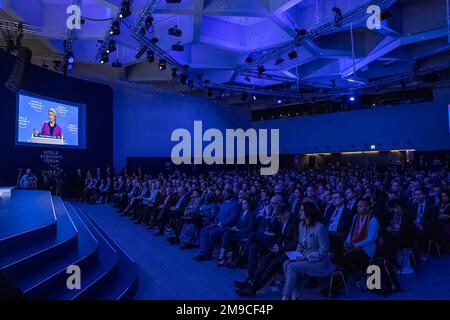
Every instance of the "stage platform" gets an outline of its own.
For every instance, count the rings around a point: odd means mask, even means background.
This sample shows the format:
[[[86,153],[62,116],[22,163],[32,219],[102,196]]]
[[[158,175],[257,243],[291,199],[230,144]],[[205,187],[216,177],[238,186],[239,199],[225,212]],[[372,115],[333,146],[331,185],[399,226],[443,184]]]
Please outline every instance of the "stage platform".
[[[71,300],[76,299],[98,299],[111,300],[132,298],[138,285],[137,271],[135,261],[98,225],[88,216],[68,202],[64,202],[61,198],[52,196],[48,191],[13,190],[10,197],[0,199],[0,272],[23,291],[29,299]],[[81,288],[72,290],[67,289],[67,268],[71,265],[77,265],[81,270]]]

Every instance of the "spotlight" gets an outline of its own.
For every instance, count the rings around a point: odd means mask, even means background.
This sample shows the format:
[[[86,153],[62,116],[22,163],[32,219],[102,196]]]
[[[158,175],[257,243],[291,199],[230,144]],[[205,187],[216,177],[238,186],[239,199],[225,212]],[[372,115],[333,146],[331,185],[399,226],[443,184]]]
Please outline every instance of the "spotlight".
[[[155,60],[155,55],[153,51],[149,50],[147,53],[147,60],[149,63],[153,63]]]
[[[180,75],[180,83],[184,85],[186,84],[188,77],[187,75],[183,73],[183,74]]]
[[[275,65],[279,65],[283,63],[283,62],[286,60],[281,57],[280,57],[276,60]]]
[[[332,10],[335,14],[334,21],[334,26],[337,27],[337,28],[342,26],[342,22],[344,18],[342,13],[341,9],[337,7],[333,7]]]
[[[113,21],[112,25],[111,26],[110,33],[109,31],[110,35],[120,35],[120,22],[118,21]]]
[[[167,66],[166,60],[162,59],[160,59],[159,64],[159,69],[162,70],[166,70]]]
[[[181,52],[184,51],[184,46],[179,42],[175,43],[177,44],[172,45],[172,50],[175,51]]]
[[[172,68],[172,79],[176,79],[178,75],[177,72],[178,71],[177,68]]]
[[[297,34],[295,40],[295,44],[298,46],[300,46],[301,42],[303,41],[307,34],[307,31],[304,29],[295,29],[295,30]]]
[[[182,35],[182,30],[180,29],[176,26],[175,27],[169,28],[168,33],[169,35],[177,37],[181,37]]]
[[[350,95],[352,96],[349,96],[349,102],[355,102],[356,101],[356,97],[354,95]]]
[[[145,21],[145,25],[147,29],[153,26],[153,24],[154,18],[152,16],[148,16],[150,17],[147,17]]]
[[[109,56],[105,51],[102,55],[101,64],[105,64],[109,62]]]
[[[116,51],[116,44],[114,40],[111,40],[108,45],[108,47],[106,51],[108,54]]]
[[[267,70],[263,67],[265,66],[259,66],[257,69],[260,77],[261,75],[262,77],[263,73]]]
[[[288,54],[289,59],[293,60],[297,58],[298,56],[297,52],[295,50],[293,51]]]
[[[123,0],[121,6],[121,10],[119,16],[120,19],[123,19],[131,15],[130,0]]]
[[[146,51],[147,49],[144,45],[137,53],[135,56],[135,57],[138,61],[143,55]]]
[[[225,92],[222,88],[219,92],[219,96],[220,98],[224,98],[225,96]]]
[[[277,100],[277,104],[282,104],[282,99],[278,98]]]
[[[115,68],[120,68],[122,67],[122,63],[118,60],[116,60],[116,61],[112,63],[112,67]]]
[[[252,97],[253,101],[256,101],[257,99],[256,95],[253,95]]]

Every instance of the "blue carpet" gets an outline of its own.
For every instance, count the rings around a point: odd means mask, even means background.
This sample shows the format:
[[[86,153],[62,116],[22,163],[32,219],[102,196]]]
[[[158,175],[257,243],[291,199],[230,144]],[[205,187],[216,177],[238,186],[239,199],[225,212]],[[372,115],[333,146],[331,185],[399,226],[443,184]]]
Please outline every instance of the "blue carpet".
[[[84,203],[75,203],[81,208],[109,233],[136,261],[139,273],[139,287],[134,299],[238,299],[234,292],[233,280],[245,278],[245,269],[236,269],[218,268],[214,261],[198,263],[192,259],[198,253],[198,249],[182,250],[175,246],[171,246],[161,237],[153,237],[153,230],[147,230],[141,225],[136,226],[128,218],[120,217],[110,205],[96,205],[92,206]],[[450,256],[431,257],[429,261],[418,268],[415,274],[401,276],[401,283],[406,292],[390,295],[387,299],[450,299]],[[371,293],[359,293],[351,286],[347,295],[338,299],[386,299]],[[259,299],[280,299],[280,294],[267,287],[254,298]],[[305,299],[321,299],[316,289],[305,291]]]

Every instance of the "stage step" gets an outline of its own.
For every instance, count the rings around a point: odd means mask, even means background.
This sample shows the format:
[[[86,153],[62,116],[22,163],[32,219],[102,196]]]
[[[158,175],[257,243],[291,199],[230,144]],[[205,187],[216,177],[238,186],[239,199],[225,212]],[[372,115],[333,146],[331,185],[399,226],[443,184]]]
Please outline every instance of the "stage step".
[[[69,290],[64,282],[57,286],[43,298],[51,300],[63,300],[86,299],[97,299],[94,293],[105,285],[104,284],[115,279],[115,275],[118,267],[118,252],[108,242],[92,225],[85,217],[77,212],[69,202],[64,202],[67,211],[71,216],[75,216],[80,219],[91,235],[95,238],[98,243],[98,257],[96,263],[85,269],[81,268],[81,289],[77,290]]]
[[[95,222],[95,219],[78,207],[76,209],[80,216],[86,217],[90,222],[97,232],[101,234],[111,246],[115,249],[118,254],[119,258],[118,266],[114,281],[108,281],[105,285],[95,292],[96,299],[107,300],[111,300],[115,299],[120,300],[131,299],[134,295],[138,286],[138,270],[134,259],[128,255],[122,247],[110,237],[102,227]]]
[[[77,250],[78,240],[78,232],[73,222],[70,217],[64,209],[60,207],[62,203],[54,200],[55,211],[57,218],[57,232],[51,237],[31,245],[27,247],[21,248],[10,254],[2,257],[0,257],[0,268],[5,274],[11,278],[18,278],[21,274],[25,273],[27,269],[45,264],[49,258],[56,259],[65,255],[69,252]]]
[[[82,270],[86,270],[98,262],[98,242],[80,218],[75,214],[68,213],[61,199],[54,197],[55,209],[66,214],[71,218],[78,233],[78,245],[76,250],[69,251],[61,257],[55,258],[49,255],[47,262],[41,265],[34,267],[23,274],[16,282],[19,286],[26,294],[31,299],[43,299],[51,292],[58,290],[59,288],[66,287],[66,282],[69,275],[66,272],[69,265],[78,265]]]
[[[89,216],[69,202],[64,202],[58,197],[51,197],[49,193],[40,193],[24,191],[13,191],[12,202],[2,202],[0,221],[12,221],[14,225],[10,231],[4,226],[1,235],[9,235],[2,239],[3,253],[0,257],[0,270],[22,290],[29,299],[50,300],[78,300],[93,299],[108,300],[131,299],[136,290],[138,282],[137,268],[134,260]],[[68,290],[67,285],[67,280],[69,276],[66,269],[71,265],[77,265],[81,270],[81,289]],[[21,220],[33,214],[41,214],[43,217],[33,217],[33,225],[38,227],[30,229],[30,222],[26,222],[21,225],[17,212],[22,213]],[[52,225],[53,232],[35,231]],[[28,212],[25,216],[23,203],[27,203]],[[5,208],[9,208],[13,211],[5,214]],[[18,239],[18,243],[11,242],[14,238]],[[14,235],[12,231],[17,231],[20,235]],[[23,238],[24,230],[27,236]]]
[[[34,245],[39,242],[51,239],[55,237],[57,232],[57,223],[50,192],[46,191],[16,190],[12,190],[12,197],[0,198],[0,257],[5,257],[23,249]]]

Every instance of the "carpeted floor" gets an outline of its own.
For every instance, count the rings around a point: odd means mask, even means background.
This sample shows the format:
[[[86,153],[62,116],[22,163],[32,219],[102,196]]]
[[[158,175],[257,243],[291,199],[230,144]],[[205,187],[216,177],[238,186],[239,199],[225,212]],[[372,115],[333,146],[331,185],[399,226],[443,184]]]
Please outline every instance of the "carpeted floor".
[[[120,217],[110,205],[90,205],[83,203],[74,203],[90,215],[135,259],[139,269],[139,288],[135,297],[137,299],[243,299],[234,294],[233,280],[243,280],[245,276],[245,269],[237,269],[219,268],[213,260],[199,263],[192,259],[198,253],[198,249],[182,250],[175,246],[169,245],[163,237],[153,237],[153,230],[146,230],[142,225],[134,225],[128,218]],[[450,299],[450,255],[439,257],[431,257],[427,263],[423,264],[411,275],[403,275],[400,280],[405,292],[391,295],[387,298],[381,297],[371,293],[360,293],[350,286],[348,295],[342,296],[338,299]],[[271,287],[266,287],[254,299],[280,299],[280,293],[272,291]],[[305,291],[305,299],[322,299],[315,288]]]

